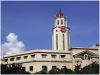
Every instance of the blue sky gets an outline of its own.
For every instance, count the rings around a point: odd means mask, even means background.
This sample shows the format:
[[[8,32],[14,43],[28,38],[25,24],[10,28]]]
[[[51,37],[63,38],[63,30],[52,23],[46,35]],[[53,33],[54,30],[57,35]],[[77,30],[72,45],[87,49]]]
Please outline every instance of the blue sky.
[[[51,30],[54,24],[54,21],[56,13],[61,9],[64,14],[68,17],[68,24],[71,30],[70,32],[71,42],[71,47],[90,47],[91,45],[99,43],[99,2],[91,1],[79,1],[81,2],[75,1],[76,2],[72,1],[50,1],[44,2],[34,1],[30,2],[26,1],[27,2],[23,1],[17,1],[11,2],[12,1],[5,2],[7,1],[3,2],[2,1],[1,10],[1,22],[2,32],[1,36],[2,42],[1,41],[2,45],[6,40],[6,36],[10,33],[14,33],[18,35],[18,40],[23,41],[25,45],[26,49],[27,50],[38,49],[52,49],[52,34]]]

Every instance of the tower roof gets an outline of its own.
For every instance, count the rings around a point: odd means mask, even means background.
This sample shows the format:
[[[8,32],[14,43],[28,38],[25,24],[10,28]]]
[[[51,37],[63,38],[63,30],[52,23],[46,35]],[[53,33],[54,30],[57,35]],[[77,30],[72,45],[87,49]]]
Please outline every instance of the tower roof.
[[[56,17],[63,17],[64,15],[61,11],[60,9],[58,13],[57,11]]]

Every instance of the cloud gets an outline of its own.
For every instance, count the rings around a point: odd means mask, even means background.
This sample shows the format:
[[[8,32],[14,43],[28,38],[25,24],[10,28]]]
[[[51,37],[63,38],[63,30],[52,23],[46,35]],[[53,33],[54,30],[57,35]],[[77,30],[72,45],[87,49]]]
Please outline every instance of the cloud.
[[[6,38],[6,42],[5,43],[1,45],[1,55],[3,56],[9,54],[19,53],[24,51],[25,47],[24,43],[22,41],[18,41],[18,36],[13,33],[10,33]]]

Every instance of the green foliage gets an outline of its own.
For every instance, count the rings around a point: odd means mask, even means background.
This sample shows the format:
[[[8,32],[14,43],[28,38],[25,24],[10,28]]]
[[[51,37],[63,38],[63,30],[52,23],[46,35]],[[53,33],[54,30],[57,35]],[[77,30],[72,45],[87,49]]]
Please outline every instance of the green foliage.
[[[47,74],[48,71],[46,70],[48,69],[42,68],[42,70],[38,72],[34,73],[37,74]]]
[[[30,73],[25,71],[24,69],[23,71],[21,64],[1,64],[1,74],[30,74]]]
[[[62,69],[57,68],[53,68],[49,71],[47,73],[47,70],[40,70],[42,71],[35,73],[38,74],[99,74],[99,64],[98,64],[94,62],[94,63],[91,64],[82,68],[81,69],[81,65],[76,65],[74,71],[72,71],[72,70],[65,67],[60,68]]]
[[[53,68],[47,73],[52,74],[60,74],[60,69],[58,68]]]
[[[48,71],[44,69],[41,70],[41,71],[34,73],[37,74],[73,74],[73,71],[71,69],[67,69],[66,67],[61,68],[61,69],[54,67],[52,69]]]
[[[73,74],[73,71],[70,69],[65,68],[67,67],[62,67],[60,71],[61,74]]]
[[[99,64],[95,62],[91,64],[82,68],[81,69],[81,65],[76,65],[74,71],[72,71],[72,70],[65,67],[62,67],[61,69],[54,67],[52,67],[52,69],[48,71],[47,72],[47,68],[46,67],[42,68],[42,70],[38,72],[34,73],[37,74],[99,74]],[[1,65],[1,74],[29,74],[31,73],[27,72],[23,69],[21,64],[4,64],[6,65],[2,64]]]
[[[80,73],[83,74],[99,74],[99,64],[98,64],[95,62],[87,66],[85,66],[85,67],[81,69]]]
[[[43,74],[47,74],[47,71],[46,70],[42,70],[38,73]]]
[[[76,65],[74,70],[74,74],[80,74],[80,71],[81,67],[80,69],[81,65]]]
[[[37,74],[47,74],[48,73],[47,68],[46,66],[43,67],[42,65],[42,70],[38,72],[34,73]]]

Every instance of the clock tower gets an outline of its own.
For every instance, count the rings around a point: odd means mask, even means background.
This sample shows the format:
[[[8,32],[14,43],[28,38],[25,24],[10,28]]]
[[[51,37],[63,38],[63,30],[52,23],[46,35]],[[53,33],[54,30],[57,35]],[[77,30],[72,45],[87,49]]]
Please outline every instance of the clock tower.
[[[56,15],[56,16],[53,29],[52,30],[52,48],[53,50],[57,50],[68,51],[70,47],[70,35],[68,34],[70,34],[68,25],[67,24],[67,19],[61,11],[61,9]]]

